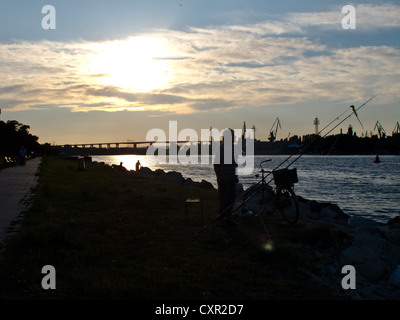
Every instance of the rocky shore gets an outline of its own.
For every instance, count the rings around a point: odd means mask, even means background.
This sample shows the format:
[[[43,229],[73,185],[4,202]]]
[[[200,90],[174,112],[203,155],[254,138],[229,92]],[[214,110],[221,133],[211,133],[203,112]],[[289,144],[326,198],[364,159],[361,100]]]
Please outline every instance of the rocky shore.
[[[341,270],[343,266],[348,265],[354,266],[356,273],[356,289],[348,289],[348,294],[352,299],[375,300],[400,300],[400,279],[399,275],[400,255],[400,216],[396,216],[385,223],[380,223],[368,218],[346,215],[336,204],[326,203],[320,203],[300,198],[299,206],[300,206],[301,221],[311,223],[318,222],[328,224],[350,236],[339,246],[328,248],[319,256],[319,268],[322,272],[320,276],[315,275],[315,279],[333,287],[337,287],[337,270]],[[313,248],[306,248],[310,252]]]
[[[346,215],[336,204],[313,201],[299,197],[300,218],[299,223],[304,224],[324,224],[329,226],[332,232],[341,232],[344,236],[344,240],[330,247],[322,248],[311,243],[307,244],[302,243],[297,245],[308,259],[312,260],[316,267],[316,272],[311,272],[307,270],[298,270],[310,279],[335,290],[344,290],[337,278],[343,278],[346,274],[341,272],[344,266],[354,266],[356,278],[355,289],[346,289],[345,294],[349,299],[360,300],[400,300],[400,281],[399,277],[400,267],[400,216],[396,216],[386,223],[382,223],[363,217]],[[134,174],[149,178],[154,178],[179,184],[183,186],[215,189],[211,183],[206,181],[196,182],[189,178],[184,178],[180,172],[165,172],[161,170],[152,170],[143,166],[139,172],[130,171]],[[112,167],[125,171],[125,167],[117,166]],[[314,243],[319,243],[317,238]]]

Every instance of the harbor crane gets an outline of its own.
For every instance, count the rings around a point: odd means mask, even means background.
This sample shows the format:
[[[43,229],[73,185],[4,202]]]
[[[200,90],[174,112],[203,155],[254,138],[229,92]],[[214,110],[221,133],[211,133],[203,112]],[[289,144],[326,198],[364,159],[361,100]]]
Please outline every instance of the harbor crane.
[[[277,118],[274,122],[270,130],[270,133],[268,139],[270,142],[274,142],[276,139],[278,128],[281,128],[281,126],[279,118]],[[275,130],[274,128],[275,126]]]
[[[378,130],[379,138],[386,138],[386,133],[383,127],[378,120],[375,125],[374,130],[376,129]]]

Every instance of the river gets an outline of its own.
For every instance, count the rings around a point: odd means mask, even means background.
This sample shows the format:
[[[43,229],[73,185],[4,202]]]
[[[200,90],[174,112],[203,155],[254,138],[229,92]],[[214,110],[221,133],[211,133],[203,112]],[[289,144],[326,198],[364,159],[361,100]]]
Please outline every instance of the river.
[[[380,156],[381,163],[373,163],[375,156],[320,156],[302,155],[291,167],[297,167],[299,181],[295,186],[295,193],[307,199],[335,203],[347,214],[368,217],[381,222],[385,222],[396,215],[400,215],[400,156]],[[206,180],[217,186],[216,179],[212,165],[190,164],[186,165],[158,163],[156,156],[128,155],[120,155],[118,156],[92,156],[93,161],[102,162],[109,164],[122,164],[129,170],[134,170],[138,159],[142,165],[153,169],[162,169],[166,171],[180,171],[184,177],[197,181]],[[271,159],[267,164],[266,169],[273,169],[285,160],[288,156],[255,156],[255,166],[253,174],[238,177],[245,188],[259,181],[255,176],[259,170],[259,165],[262,160]],[[286,164],[295,159],[291,158]]]

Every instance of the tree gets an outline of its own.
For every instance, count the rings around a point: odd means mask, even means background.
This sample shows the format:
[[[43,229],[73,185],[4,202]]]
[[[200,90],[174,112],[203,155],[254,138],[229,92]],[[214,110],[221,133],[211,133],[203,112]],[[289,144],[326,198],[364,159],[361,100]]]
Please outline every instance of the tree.
[[[41,146],[38,142],[39,138],[29,133],[30,126],[22,124],[16,120],[12,120],[5,122],[0,120],[0,156],[12,156],[16,155],[19,149],[23,146],[29,151],[32,151],[36,153],[40,153]]]

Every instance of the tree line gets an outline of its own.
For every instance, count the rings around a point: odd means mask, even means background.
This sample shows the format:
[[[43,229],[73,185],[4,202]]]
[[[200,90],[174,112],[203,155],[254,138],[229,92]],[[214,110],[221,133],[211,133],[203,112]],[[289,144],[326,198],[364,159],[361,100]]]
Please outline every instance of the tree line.
[[[0,120],[0,157],[13,157],[17,155],[19,150],[23,147],[27,150],[28,154],[32,153],[37,154],[41,154],[45,153],[46,149],[48,148],[47,144],[43,145],[39,144],[39,137],[32,135],[29,131],[31,126],[20,123],[16,120],[10,120],[6,122]]]

